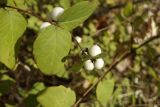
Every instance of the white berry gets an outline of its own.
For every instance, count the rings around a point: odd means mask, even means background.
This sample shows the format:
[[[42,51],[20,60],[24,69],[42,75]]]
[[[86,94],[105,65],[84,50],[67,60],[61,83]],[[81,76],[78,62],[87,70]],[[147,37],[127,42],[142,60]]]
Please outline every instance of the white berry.
[[[98,58],[97,60],[96,58],[95,64],[95,68],[99,70],[103,68],[104,66],[104,60],[102,58]]]
[[[84,67],[86,70],[90,71],[94,69],[94,65],[91,60],[87,60],[86,62],[85,60]]]
[[[43,22],[40,27],[40,29],[43,29],[51,25],[49,22]]]
[[[90,48],[89,49],[89,54],[93,57],[98,55],[102,53],[101,49],[98,45],[94,45]]]
[[[82,39],[81,37],[77,36],[75,38],[78,43],[81,43]]]
[[[65,10],[61,7],[56,7],[52,10],[51,15],[51,16],[53,20],[57,20],[60,15],[62,15],[62,14],[64,11]]]

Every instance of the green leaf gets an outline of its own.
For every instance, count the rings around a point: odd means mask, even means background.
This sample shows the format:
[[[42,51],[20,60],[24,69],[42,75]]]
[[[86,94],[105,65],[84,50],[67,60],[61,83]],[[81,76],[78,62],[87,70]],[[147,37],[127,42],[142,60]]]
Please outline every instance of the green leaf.
[[[53,25],[51,26],[50,26],[40,32],[34,44],[34,49],[33,51],[35,59],[37,63],[37,65],[44,74],[46,74],[50,75],[54,74],[59,76],[64,74],[65,71],[64,66],[64,65],[61,60],[62,60],[62,58],[66,56],[69,52],[71,45],[71,34],[67,31],[59,27]]]
[[[95,10],[97,6],[97,2],[92,2],[85,1],[78,3],[73,6],[69,8],[60,16],[58,22],[59,20],[59,25],[66,29],[71,30],[79,25],[89,17]]]
[[[148,67],[148,72],[153,78],[158,80],[158,77],[155,70],[151,67]]]
[[[44,107],[71,107],[74,103],[76,101],[76,97],[74,91],[73,92],[70,88],[66,88],[63,86],[59,86],[55,87],[50,87],[45,90],[42,94],[37,97],[38,102]]]
[[[27,9],[27,6],[25,2],[27,0],[7,0],[7,5],[14,6],[19,7],[17,8]]]
[[[5,75],[0,76],[0,96],[7,93],[11,88],[14,84],[15,82],[16,81],[9,76],[4,74]]]
[[[33,88],[27,93],[34,95],[38,94],[39,92],[45,89],[45,87],[44,83],[40,82],[36,82],[33,86]]]
[[[133,13],[133,6],[132,2],[130,2],[124,7],[123,12],[124,16],[128,17],[129,16]]]
[[[26,22],[23,16],[17,12],[15,11],[9,11],[2,9],[0,9],[0,39],[1,37],[0,42],[0,61],[4,64],[9,68],[12,69],[15,65],[15,47],[16,43],[18,40],[22,35],[26,28]]]
[[[70,8],[70,1],[68,0],[59,0],[60,5],[64,8],[67,9],[69,6]]]
[[[37,96],[33,94],[31,94],[26,98],[25,98],[23,102],[25,106],[26,107],[39,107],[37,105],[39,104],[37,100]]]
[[[110,98],[111,99],[114,88],[115,81],[112,79],[107,79],[102,81],[97,85],[96,92],[97,100],[104,106],[106,107],[108,102],[109,102]]]

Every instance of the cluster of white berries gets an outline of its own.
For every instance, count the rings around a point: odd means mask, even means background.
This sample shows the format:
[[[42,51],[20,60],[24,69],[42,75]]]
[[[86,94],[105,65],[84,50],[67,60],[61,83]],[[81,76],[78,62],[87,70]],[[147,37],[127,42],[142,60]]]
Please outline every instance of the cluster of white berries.
[[[51,19],[56,20],[63,14],[64,10],[64,8],[60,7],[55,7],[49,15],[51,18]],[[43,29],[51,25],[49,22],[43,22],[40,27],[40,29]]]
[[[84,66],[85,69],[89,71],[93,70],[94,68],[94,67],[99,70],[103,68],[104,66],[104,60],[101,58],[97,58],[94,63],[89,59],[90,60],[85,61]],[[98,45],[94,45],[90,48],[89,49],[89,55],[92,57],[94,57],[102,53],[101,49]]]

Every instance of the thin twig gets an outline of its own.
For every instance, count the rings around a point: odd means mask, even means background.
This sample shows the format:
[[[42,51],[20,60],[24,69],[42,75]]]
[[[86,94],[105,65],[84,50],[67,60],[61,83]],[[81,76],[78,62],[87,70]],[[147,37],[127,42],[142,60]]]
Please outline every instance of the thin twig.
[[[48,22],[52,24],[56,24],[56,21],[54,20],[47,20],[36,14],[30,11],[25,10],[12,6],[6,5],[3,7],[14,9],[21,12],[35,17],[44,22]]]
[[[107,26],[103,28],[98,30],[90,35],[90,36],[94,36],[99,34],[104,31],[109,29],[109,26]]]
[[[141,44],[134,49],[136,50],[142,47],[147,44],[151,41],[156,39],[160,37],[160,35],[156,36],[155,36],[149,39]]]
[[[128,50],[124,52],[120,57],[115,59],[111,65],[109,66],[108,70],[104,72],[104,74],[100,77],[99,78],[93,85],[88,88],[82,96],[83,97],[79,98],[73,106],[73,107],[77,107],[79,104],[88,93],[102,80],[108,73],[110,71],[119,63],[126,58],[131,55],[134,54],[133,51],[128,51]],[[136,51],[140,48],[144,46],[150,42],[160,37],[160,36],[156,36],[154,37],[153,37],[143,43],[138,46],[139,47],[134,48],[134,51]]]

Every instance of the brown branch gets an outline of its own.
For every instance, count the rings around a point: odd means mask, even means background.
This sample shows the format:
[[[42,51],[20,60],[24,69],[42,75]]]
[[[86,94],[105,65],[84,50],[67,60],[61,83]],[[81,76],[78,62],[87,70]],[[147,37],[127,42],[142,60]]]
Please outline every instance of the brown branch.
[[[108,30],[109,28],[109,26],[105,26],[107,27],[104,27],[98,30],[90,35],[91,37],[99,34],[103,32],[104,31]]]
[[[119,63],[126,58],[131,55],[135,53],[132,52],[135,51],[136,51],[140,48],[144,46],[154,40],[160,37],[160,36],[157,36],[153,37],[146,41],[141,44],[135,48],[132,50],[134,51],[128,51],[128,50],[123,53],[120,57],[115,59],[109,67],[107,71],[106,70],[100,78],[99,76],[99,79],[91,86],[90,86],[82,96],[82,97],[78,99],[74,105],[71,107],[77,107],[79,104],[87,94],[89,94],[90,91],[103,79],[104,79],[104,78],[108,73],[109,72]]]
[[[48,22],[52,24],[56,24],[56,21],[54,20],[49,20],[45,19],[38,15],[30,11],[25,10],[12,6],[6,5],[3,7],[14,9],[20,12],[27,14],[31,16],[33,16],[44,22]]]

